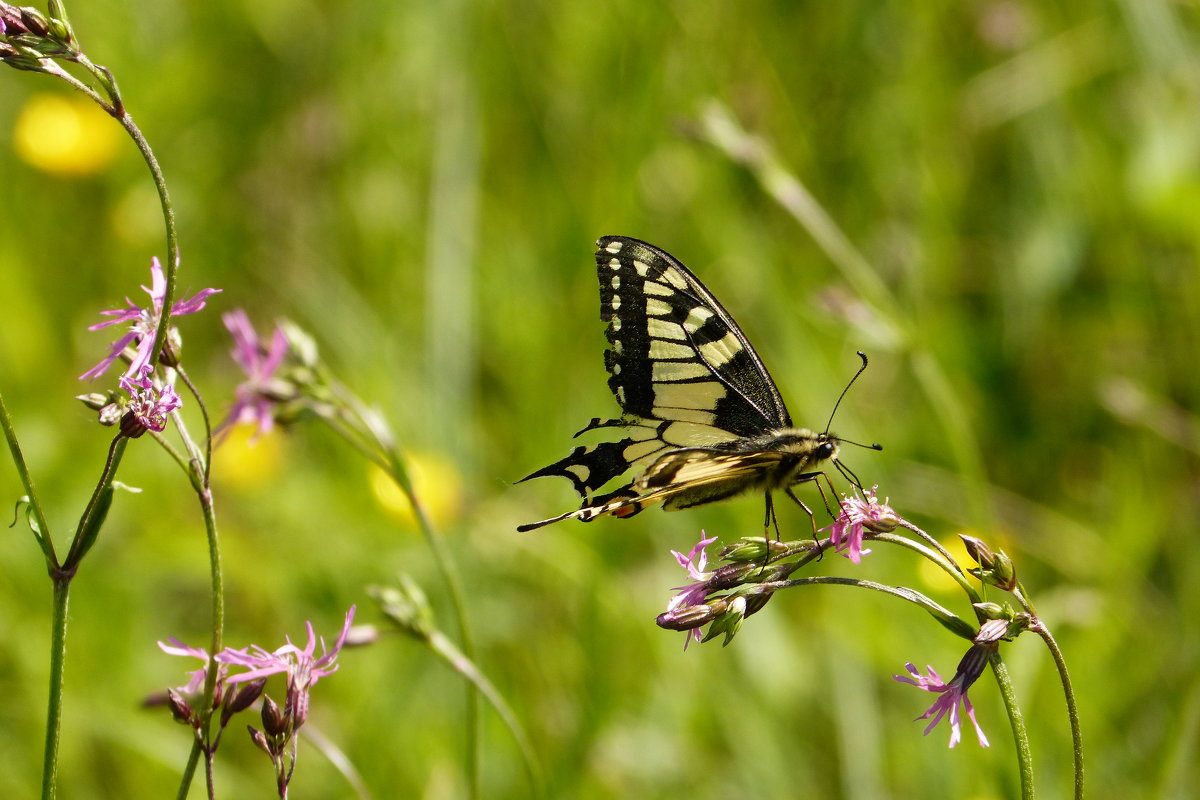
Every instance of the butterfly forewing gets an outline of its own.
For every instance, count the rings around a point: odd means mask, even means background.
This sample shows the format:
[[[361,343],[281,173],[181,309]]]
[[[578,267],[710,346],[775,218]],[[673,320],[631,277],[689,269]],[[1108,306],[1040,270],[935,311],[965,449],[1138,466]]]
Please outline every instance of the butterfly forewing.
[[[790,418],[774,383],[755,351],[729,314],[688,269],[671,255],[643,241],[626,237],[610,236],[599,239],[596,257],[601,299],[601,317],[608,325],[606,333],[611,348],[604,354],[612,392],[627,415],[670,421],[688,421],[715,428],[718,441],[790,425]]]

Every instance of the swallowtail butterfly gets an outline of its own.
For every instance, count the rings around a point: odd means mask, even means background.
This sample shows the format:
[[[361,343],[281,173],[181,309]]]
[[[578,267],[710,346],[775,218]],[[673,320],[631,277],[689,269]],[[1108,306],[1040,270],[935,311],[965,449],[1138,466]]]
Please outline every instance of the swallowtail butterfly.
[[[570,518],[588,521],[606,515],[626,518],[659,501],[669,511],[719,501],[754,489],[766,495],[766,525],[774,520],[771,492],[782,491],[811,513],[792,491],[793,485],[818,479],[822,462],[836,463],[840,440],[834,434],[792,427],[791,418],[769,373],[736,322],[693,273],[667,252],[637,239],[608,235],[597,242],[596,260],[600,287],[601,317],[606,323],[608,384],[623,412],[621,419],[594,419],[575,436],[594,429],[624,428],[625,438],[575,448],[568,456],[522,479],[550,476],[566,477],[584,499],[580,508],[553,518],[519,526],[521,532]],[[638,472],[631,482],[603,495],[595,493],[609,481],[636,468]]]

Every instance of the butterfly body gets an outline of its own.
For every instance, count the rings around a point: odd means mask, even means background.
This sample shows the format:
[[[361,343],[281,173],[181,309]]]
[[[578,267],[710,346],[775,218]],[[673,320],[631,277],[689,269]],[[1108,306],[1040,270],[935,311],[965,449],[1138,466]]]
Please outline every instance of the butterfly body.
[[[629,237],[610,236],[599,239],[596,259],[601,291],[601,317],[607,324],[609,386],[625,414],[618,420],[593,419],[577,436],[592,430],[619,428],[627,433],[623,439],[576,447],[569,456],[522,479],[554,475],[569,478],[584,501],[578,510],[517,528],[526,531],[568,518],[589,521],[602,515],[632,516],[651,504],[662,503],[666,510],[690,508],[758,490],[766,494],[768,522],[772,516],[771,493],[817,478],[821,464],[837,457],[838,437],[792,426],[790,416],[769,373],[737,324],[701,282],[684,265],[661,249]],[[595,493],[609,481],[633,469],[641,470],[628,484],[601,496]]]

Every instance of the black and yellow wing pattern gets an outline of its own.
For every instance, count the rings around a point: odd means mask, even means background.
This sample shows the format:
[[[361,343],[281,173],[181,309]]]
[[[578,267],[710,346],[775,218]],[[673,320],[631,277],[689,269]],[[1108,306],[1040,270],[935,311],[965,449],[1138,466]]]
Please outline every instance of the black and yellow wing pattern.
[[[608,384],[624,414],[618,419],[594,419],[575,436],[597,429],[618,428],[626,432],[619,440],[577,447],[565,458],[522,479],[554,475],[569,479],[584,500],[579,510],[517,528],[524,531],[569,518],[589,521],[602,515],[630,516],[659,501],[668,511],[717,501],[755,488],[766,492],[768,521],[772,516],[771,493],[817,477],[814,467],[837,456],[838,437],[795,428],[771,376],[735,321],[693,273],[664,250],[630,237],[601,237],[596,254],[602,320],[606,322]],[[610,481],[632,470],[637,474],[629,483],[605,494],[596,493]]]

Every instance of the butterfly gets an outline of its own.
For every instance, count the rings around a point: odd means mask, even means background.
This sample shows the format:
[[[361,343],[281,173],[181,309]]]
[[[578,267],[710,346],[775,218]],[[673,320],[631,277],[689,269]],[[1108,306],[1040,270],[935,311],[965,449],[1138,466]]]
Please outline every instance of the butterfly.
[[[559,475],[571,481],[583,500],[580,508],[552,518],[518,526],[522,532],[567,519],[590,521],[601,516],[629,517],[658,502],[668,511],[694,507],[753,491],[763,491],[766,501],[765,527],[775,522],[772,494],[782,491],[813,516],[791,488],[799,483],[816,482],[826,461],[843,470],[837,459],[841,441],[835,434],[792,427],[791,417],[770,374],[736,322],[700,280],[676,258],[649,243],[620,235],[599,238],[595,255],[600,286],[601,312],[609,345],[604,354],[609,386],[624,414],[618,419],[593,418],[578,434],[608,428],[624,429],[624,438],[575,448],[568,456],[520,480]],[[596,494],[606,483],[634,469],[638,473],[629,483],[605,494]]]

